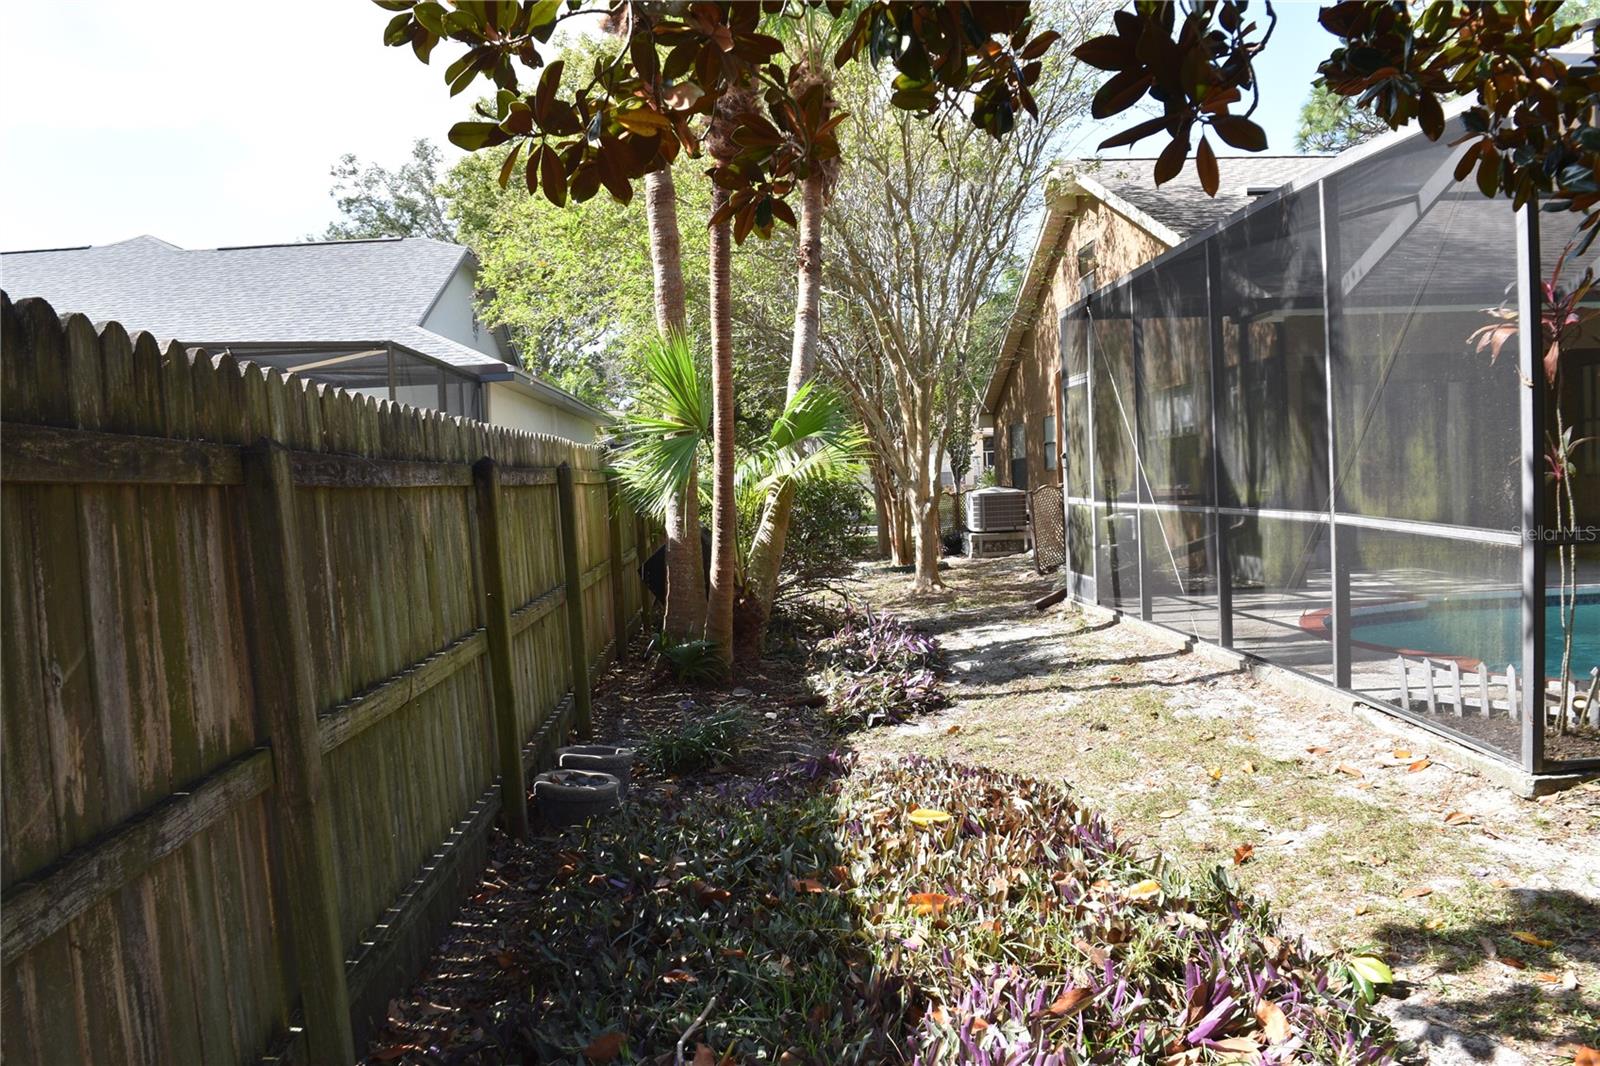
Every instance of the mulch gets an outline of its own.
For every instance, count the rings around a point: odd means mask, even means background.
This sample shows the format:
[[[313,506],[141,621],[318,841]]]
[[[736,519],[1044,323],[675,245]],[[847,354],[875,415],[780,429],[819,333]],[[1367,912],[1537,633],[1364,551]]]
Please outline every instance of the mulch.
[[[506,1062],[506,1049],[527,1045],[520,1032],[531,996],[526,955],[534,941],[528,929],[538,904],[565,862],[563,835],[536,820],[530,841],[518,842],[496,825],[488,834],[488,861],[472,891],[414,984],[390,1001],[388,1013],[368,1046],[366,1063],[488,1064]],[[791,642],[727,685],[712,688],[683,685],[649,663],[643,639],[634,644],[628,664],[611,664],[597,681],[593,699],[594,740],[605,743],[637,741],[738,703],[748,707],[755,726],[742,745],[735,764],[712,767],[700,773],[667,777],[636,763],[629,803],[678,809],[702,790],[723,790],[762,780],[795,759],[824,753],[828,746],[808,689],[803,649]],[[530,794],[530,815],[538,809]]]

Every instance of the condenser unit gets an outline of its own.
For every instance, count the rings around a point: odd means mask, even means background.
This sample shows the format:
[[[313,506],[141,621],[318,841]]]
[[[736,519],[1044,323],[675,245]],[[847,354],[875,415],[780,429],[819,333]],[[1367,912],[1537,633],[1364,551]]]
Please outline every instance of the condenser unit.
[[[991,487],[974,490],[966,494],[967,516],[968,529],[977,533],[1018,531],[1027,530],[1029,523],[1026,491],[1001,487]]]

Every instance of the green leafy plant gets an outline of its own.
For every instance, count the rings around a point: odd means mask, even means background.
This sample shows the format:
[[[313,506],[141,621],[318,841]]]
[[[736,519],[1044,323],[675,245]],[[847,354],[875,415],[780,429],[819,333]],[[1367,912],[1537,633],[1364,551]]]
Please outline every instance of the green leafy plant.
[[[700,639],[673,641],[663,634],[652,644],[652,650],[678,681],[693,684],[710,684],[726,679],[728,669],[719,655],[717,646],[711,641]]]
[[[692,773],[733,759],[737,754],[747,729],[745,716],[738,709],[728,709],[703,718],[688,721],[677,729],[651,735],[640,747],[640,757],[647,765],[669,774]]]

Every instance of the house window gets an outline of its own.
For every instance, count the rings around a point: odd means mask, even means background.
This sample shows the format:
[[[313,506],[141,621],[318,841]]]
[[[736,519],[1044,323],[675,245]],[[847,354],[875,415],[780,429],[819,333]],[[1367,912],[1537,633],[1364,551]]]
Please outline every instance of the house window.
[[[1058,462],[1056,430],[1056,420],[1054,415],[1045,415],[1044,420],[1044,448],[1045,468],[1049,470],[1056,470]]]
[[[1076,263],[1080,295],[1087,295],[1094,290],[1097,266],[1095,242],[1091,241],[1079,247],[1076,256]]]
[[[1025,431],[1025,423],[1019,422],[1011,425],[1010,430],[1010,487],[1026,490],[1028,481],[1027,474]]]
[[[994,469],[995,461],[995,439],[992,431],[982,437],[982,462],[984,471]]]

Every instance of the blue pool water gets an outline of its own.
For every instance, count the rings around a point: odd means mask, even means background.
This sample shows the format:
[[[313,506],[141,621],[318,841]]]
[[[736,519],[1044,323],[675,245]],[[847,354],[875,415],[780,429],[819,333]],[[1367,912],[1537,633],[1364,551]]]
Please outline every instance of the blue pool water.
[[[1520,665],[1521,620],[1518,599],[1510,594],[1445,599],[1412,606],[1357,608],[1352,619],[1352,638],[1360,643],[1443,656],[1457,656],[1485,660],[1497,671],[1509,663]],[[1586,677],[1591,668],[1600,664],[1600,591],[1586,585],[1579,591],[1572,654],[1572,670],[1574,677]],[[1562,635],[1559,602],[1553,592],[1546,601],[1546,677],[1559,677],[1562,649]]]

